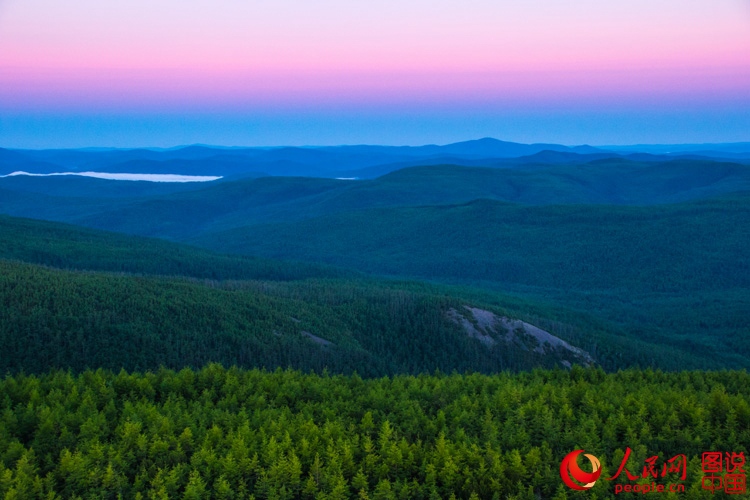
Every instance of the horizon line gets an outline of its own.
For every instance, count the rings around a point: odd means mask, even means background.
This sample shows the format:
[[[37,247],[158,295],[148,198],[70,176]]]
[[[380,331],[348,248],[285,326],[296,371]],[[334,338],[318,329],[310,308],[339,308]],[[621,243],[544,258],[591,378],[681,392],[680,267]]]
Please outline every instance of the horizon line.
[[[6,147],[0,145],[0,149],[15,151],[72,150],[93,152],[139,150],[137,149],[160,151],[178,150],[194,147],[201,147],[209,149],[274,149],[297,148],[302,149],[360,147],[411,148],[434,147],[443,147],[482,141],[493,141],[508,144],[531,146],[546,145],[571,147],[569,148],[588,147],[600,149],[615,148],[648,147],[669,147],[746,146],[750,147],[750,138],[746,141],[718,142],[653,143],[595,144],[582,143],[578,144],[569,144],[543,141],[537,142],[522,142],[508,141],[488,136],[476,139],[470,139],[440,144],[433,143],[421,144],[380,144],[372,143],[312,144],[294,145],[288,144],[255,146],[230,144],[215,144],[201,143],[179,144],[171,146],[134,146],[130,147],[110,146],[52,147],[30,148]]]

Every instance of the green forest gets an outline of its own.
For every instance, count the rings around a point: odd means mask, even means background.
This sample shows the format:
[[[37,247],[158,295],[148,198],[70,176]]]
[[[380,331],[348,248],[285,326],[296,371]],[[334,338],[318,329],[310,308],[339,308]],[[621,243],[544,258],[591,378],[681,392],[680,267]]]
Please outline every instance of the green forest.
[[[0,184],[0,212],[65,221],[79,226],[0,215],[0,499],[344,499],[515,500],[640,498],[643,494],[615,493],[618,485],[679,483],[685,494],[665,493],[662,498],[725,498],[702,488],[702,452],[750,453],[750,329],[750,280],[748,166],[732,163],[679,160],[656,163],[609,160],[560,166],[528,165],[523,168],[413,167],[363,182],[287,177],[228,179],[203,187],[116,185],[97,180],[5,178]],[[567,488],[560,477],[560,461],[573,450],[585,450],[602,462],[602,477],[585,493]],[[638,475],[653,458],[659,468],[671,457],[686,455],[686,475],[612,479],[628,453],[627,470]]]
[[[79,370],[102,368],[136,370],[191,367],[199,368],[210,362],[246,367],[291,368],[372,376],[452,370],[488,372],[560,366],[581,361],[564,350],[537,351],[533,345],[503,342],[494,331],[495,341],[492,346],[470,337],[461,325],[451,319],[451,310],[466,313],[466,307],[481,308],[503,317],[524,319],[590,353],[597,364],[609,370],[632,366],[663,367],[667,369],[721,367],[721,358],[707,361],[704,352],[635,340],[607,330],[600,322],[514,298],[457,288],[383,280],[306,279],[289,281],[222,281],[190,278],[147,276],[53,269],[37,265],[0,260],[0,343],[4,347],[0,360],[0,371],[42,373],[51,368]],[[468,313],[467,321],[476,322]]]
[[[678,372],[630,370],[607,374],[600,369],[540,370],[518,374],[422,374],[379,378],[307,373],[290,370],[245,370],[212,364],[200,370],[140,372],[86,371],[78,375],[58,370],[39,376],[17,375],[0,380],[0,497],[8,499],[168,499],[348,499],[519,499],[614,498],[614,484],[629,484],[624,475],[610,482],[628,447],[632,451],[626,467],[638,475],[646,458],[657,455],[660,463],[680,453],[688,458],[685,482],[678,475],[657,480],[683,484],[690,498],[724,498],[701,489],[701,453],[705,451],[748,452],[750,437],[750,376],[745,372]],[[566,453],[581,448],[601,459],[602,477],[588,493],[569,490],[560,482],[559,465]],[[636,498],[640,495],[621,493],[617,498]]]

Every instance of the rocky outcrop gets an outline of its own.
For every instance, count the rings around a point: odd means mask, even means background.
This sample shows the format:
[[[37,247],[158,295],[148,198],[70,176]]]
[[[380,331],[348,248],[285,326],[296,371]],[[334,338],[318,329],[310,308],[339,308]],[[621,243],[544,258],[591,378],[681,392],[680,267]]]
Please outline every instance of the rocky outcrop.
[[[461,326],[468,336],[477,340],[489,348],[502,345],[515,346],[527,351],[532,351],[544,355],[555,356],[562,366],[570,367],[573,363],[589,366],[594,364],[594,360],[589,353],[540,328],[520,320],[499,316],[490,311],[468,306],[464,306],[462,311],[451,307],[447,314],[452,321]]]

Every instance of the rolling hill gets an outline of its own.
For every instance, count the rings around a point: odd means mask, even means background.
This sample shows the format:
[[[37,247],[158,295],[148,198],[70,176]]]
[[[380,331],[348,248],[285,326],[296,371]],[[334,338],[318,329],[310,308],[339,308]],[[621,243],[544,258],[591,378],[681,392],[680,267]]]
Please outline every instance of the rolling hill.
[[[196,238],[195,242],[214,248],[275,258],[291,258],[329,264],[376,274],[470,285],[533,297],[594,315],[619,326],[633,338],[674,344],[693,352],[701,352],[745,364],[750,352],[746,334],[746,311],[750,309],[750,261],[748,257],[746,228],[750,223],[750,204],[747,196],[739,196],[656,207],[562,206],[527,207],[483,199],[461,205],[374,209],[336,213],[304,221],[249,226]]]
[[[0,211],[14,215],[63,221],[95,228],[194,244],[221,254],[166,243],[112,235],[101,237],[82,229],[26,227],[16,220],[5,219],[5,257],[64,268],[166,275],[218,280],[338,280],[333,295],[346,297],[353,281],[369,280],[365,287],[398,289],[391,279],[427,280],[431,285],[408,284],[431,296],[447,296],[456,301],[433,315],[444,319],[451,309],[462,313],[467,305],[490,311],[495,307],[512,312],[511,317],[571,326],[577,333],[566,337],[565,328],[551,332],[587,351],[604,367],[644,365],[673,369],[683,367],[747,367],[750,355],[745,316],[750,307],[746,228],[750,224],[749,167],[737,163],[694,160],[643,162],[599,156],[584,163],[526,163],[503,169],[446,165],[410,167],[371,180],[353,181],[318,178],[282,177],[230,180],[185,189],[153,187],[153,192],[140,191],[137,183],[121,189],[116,181],[46,185],[46,179],[0,179]],[[470,332],[479,341],[489,331]],[[452,326],[460,328],[464,321],[457,317]]]
[[[591,355],[556,336],[571,339],[572,326],[550,321],[542,325],[552,333],[514,318],[533,309],[512,298],[505,299],[494,293],[489,302],[451,288],[374,279],[328,267],[223,255],[158,240],[119,235],[46,222],[0,217],[0,343],[3,347],[0,370],[40,372],[52,367],[79,370],[92,367],[137,370],[187,366],[198,367],[212,361],[248,367],[292,366],[296,368],[376,375],[439,370],[480,371],[515,370],[539,366],[569,366],[574,363],[596,364]]]
[[[154,186],[155,183],[107,181],[97,179],[11,178],[0,179],[0,189],[9,192],[0,198],[0,212],[15,216],[54,220],[104,229],[177,240],[185,240],[204,234],[256,224],[294,221],[340,212],[373,208],[459,204],[484,199],[532,205],[588,204],[613,205],[655,205],[700,199],[750,190],[750,167],[734,163],[687,160],[644,163],[612,158],[571,165],[528,164],[518,168],[490,168],[437,165],[405,168],[371,180],[353,181],[296,177],[268,177],[208,183],[192,183],[188,186]]]
[[[330,278],[357,277],[358,273],[328,266],[215,253],[207,250],[155,239],[118,234],[64,224],[17,218],[0,215],[0,258],[12,261],[19,261],[62,269],[97,271],[143,275],[176,276],[215,280],[295,280],[313,278]]]

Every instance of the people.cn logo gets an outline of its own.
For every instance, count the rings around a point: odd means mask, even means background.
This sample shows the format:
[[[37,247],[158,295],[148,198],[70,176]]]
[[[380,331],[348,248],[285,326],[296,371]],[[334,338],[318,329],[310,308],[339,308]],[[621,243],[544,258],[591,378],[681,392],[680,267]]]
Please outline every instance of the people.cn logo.
[[[578,465],[577,458],[585,450],[575,450],[567,455],[561,462],[560,471],[561,478],[566,485],[572,489],[577,490],[587,490],[594,486],[601,473],[601,466],[599,460],[594,456],[590,454],[583,454],[590,460],[592,467],[592,472],[586,472]]]

